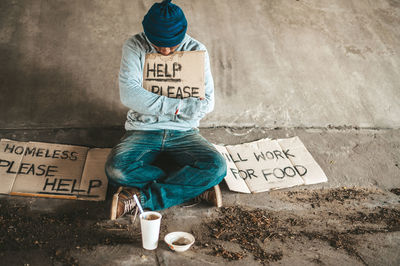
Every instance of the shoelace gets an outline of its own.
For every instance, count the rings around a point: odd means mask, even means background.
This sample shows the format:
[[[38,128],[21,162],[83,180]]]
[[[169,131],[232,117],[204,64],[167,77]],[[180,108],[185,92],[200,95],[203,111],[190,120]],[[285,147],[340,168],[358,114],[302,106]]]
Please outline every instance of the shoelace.
[[[136,203],[133,198],[129,199],[124,202],[124,213],[127,213],[133,210],[136,205]]]
[[[211,191],[206,190],[208,191],[205,191],[201,194],[192,199],[192,201],[188,203],[187,204],[182,206],[182,207],[186,208],[190,208],[195,206],[199,204],[202,200],[207,200]]]
[[[132,198],[127,200],[123,203],[125,203],[124,208],[124,212],[132,214],[135,209],[135,213],[133,219],[131,220],[132,224],[134,224],[136,220],[138,212],[138,209],[136,205],[136,200],[135,202],[134,198]]]
[[[208,190],[204,192],[200,195],[202,198],[207,200],[209,198],[210,194],[212,191]]]
[[[212,191],[208,190],[204,191],[203,193],[196,197],[197,198],[200,200],[206,200],[206,202],[209,198],[210,194]]]

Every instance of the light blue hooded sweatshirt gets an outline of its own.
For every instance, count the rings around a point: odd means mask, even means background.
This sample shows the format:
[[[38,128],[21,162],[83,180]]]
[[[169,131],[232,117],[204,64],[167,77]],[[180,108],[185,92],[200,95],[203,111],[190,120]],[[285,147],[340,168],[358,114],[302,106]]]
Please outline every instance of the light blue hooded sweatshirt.
[[[179,45],[176,51],[184,51],[205,50],[205,99],[201,100],[197,98],[176,99],[158,95],[148,91],[142,87],[144,63],[146,53],[158,53],[148,40],[144,33],[140,33],[127,40],[124,44],[120,69],[119,78],[120,99],[123,104],[129,108],[125,125],[125,130],[161,130],[165,129],[186,131],[198,127],[200,119],[213,110],[214,106],[214,85],[210,67],[209,57],[205,46],[201,43],[186,34],[184,39]]]

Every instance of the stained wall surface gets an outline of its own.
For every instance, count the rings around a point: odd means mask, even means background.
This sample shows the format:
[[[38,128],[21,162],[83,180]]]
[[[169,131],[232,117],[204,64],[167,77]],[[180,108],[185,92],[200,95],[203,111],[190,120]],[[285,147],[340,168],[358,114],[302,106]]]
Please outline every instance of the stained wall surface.
[[[185,13],[189,23],[188,34],[206,44],[210,53],[216,93],[216,106],[214,112],[203,120],[201,126],[319,127],[343,125],[365,127],[400,128],[400,0],[392,0],[175,0]],[[127,109],[120,103],[117,79],[123,41],[142,30],[142,18],[154,1],[144,0],[51,0],[3,0],[0,4],[0,128],[106,127],[123,125]]]

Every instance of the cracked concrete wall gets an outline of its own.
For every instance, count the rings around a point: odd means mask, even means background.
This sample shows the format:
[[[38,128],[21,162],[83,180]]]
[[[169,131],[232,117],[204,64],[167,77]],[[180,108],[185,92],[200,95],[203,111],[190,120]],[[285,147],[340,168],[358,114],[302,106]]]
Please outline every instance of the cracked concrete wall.
[[[175,0],[184,11],[189,23],[188,33],[205,44],[209,48],[216,91],[216,110],[202,121],[202,126],[318,127],[347,125],[351,126],[400,128],[400,0],[193,0],[189,1]],[[117,80],[122,45],[125,39],[142,30],[141,20],[154,1],[146,0],[115,0],[111,1],[67,0],[0,0],[0,128],[123,126],[127,109],[120,103]]]

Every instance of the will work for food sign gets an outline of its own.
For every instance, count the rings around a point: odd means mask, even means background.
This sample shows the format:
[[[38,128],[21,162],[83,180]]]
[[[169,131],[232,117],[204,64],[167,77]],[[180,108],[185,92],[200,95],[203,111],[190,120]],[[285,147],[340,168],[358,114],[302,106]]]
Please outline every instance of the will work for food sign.
[[[253,142],[236,145],[231,145],[225,146],[215,145],[216,149],[223,155],[227,163],[227,175],[225,179],[230,190],[245,193],[255,193],[275,189],[286,188],[301,185],[306,185],[327,182],[327,177],[321,168],[298,137],[274,140],[268,139],[263,139]]]
[[[156,53],[146,54],[143,76],[143,87],[147,90],[153,93],[166,96],[172,98],[176,98],[181,99],[190,97],[203,98],[205,97],[204,79],[204,61],[205,51],[183,51],[181,52],[175,52],[171,55],[165,56]]]

